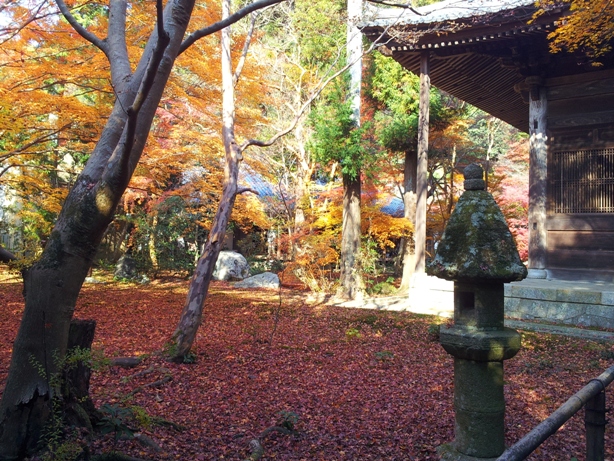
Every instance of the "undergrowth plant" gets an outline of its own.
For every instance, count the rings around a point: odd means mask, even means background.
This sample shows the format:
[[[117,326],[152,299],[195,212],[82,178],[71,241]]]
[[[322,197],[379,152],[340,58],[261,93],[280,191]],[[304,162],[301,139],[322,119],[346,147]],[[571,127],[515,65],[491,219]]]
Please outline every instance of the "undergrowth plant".
[[[86,444],[76,428],[66,427],[64,419],[64,397],[67,392],[65,388],[68,384],[65,379],[65,374],[72,369],[82,364],[91,369],[98,369],[111,363],[104,356],[102,352],[94,351],[87,348],[75,347],[67,351],[64,357],[60,358],[56,350],[52,355],[56,371],[51,374],[46,367],[32,356],[30,356],[30,363],[40,376],[46,379],[50,392],[50,414],[42,430],[38,446],[42,461],[71,461],[77,458],[84,450]]]

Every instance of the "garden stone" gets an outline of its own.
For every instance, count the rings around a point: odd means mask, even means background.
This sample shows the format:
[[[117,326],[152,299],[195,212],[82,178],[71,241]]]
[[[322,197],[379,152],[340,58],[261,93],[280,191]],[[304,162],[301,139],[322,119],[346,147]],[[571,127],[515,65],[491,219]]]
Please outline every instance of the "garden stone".
[[[86,277],[84,281],[84,283],[97,284],[104,284],[105,282],[94,277]]]
[[[136,264],[136,260],[129,254],[125,254],[118,260],[114,274],[114,277],[118,279],[125,279],[130,280],[134,279],[138,276]]]
[[[232,251],[221,251],[218,257],[213,275],[213,279],[219,281],[242,280],[249,276],[249,266],[247,261],[244,256],[239,253]]]
[[[247,278],[242,281],[235,283],[234,287],[241,288],[267,288],[278,289],[280,285],[280,281],[278,275],[270,272],[266,272]]]

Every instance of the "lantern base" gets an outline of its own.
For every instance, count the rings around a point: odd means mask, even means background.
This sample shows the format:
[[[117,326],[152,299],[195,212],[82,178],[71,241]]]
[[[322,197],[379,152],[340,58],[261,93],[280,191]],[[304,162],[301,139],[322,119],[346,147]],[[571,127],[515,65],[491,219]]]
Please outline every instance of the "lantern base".
[[[499,457],[489,458],[480,458],[467,455],[459,452],[454,448],[453,443],[447,443],[449,444],[444,444],[437,447],[437,452],[439,456],[441,461],[496,461]]]

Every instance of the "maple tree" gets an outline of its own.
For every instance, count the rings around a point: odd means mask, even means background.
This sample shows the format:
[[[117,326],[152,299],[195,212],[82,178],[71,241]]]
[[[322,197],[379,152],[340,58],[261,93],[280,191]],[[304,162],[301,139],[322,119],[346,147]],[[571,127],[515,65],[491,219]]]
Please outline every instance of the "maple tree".
[[[341,249],[340,245],[343,216],[343,207],[342,202],[343,188],[337,187],[329,192],[323,193],[316,199],[314,206],[306,215],[306,227],[310,230],[299,237],[301,242],[294,259],[289,264],[286,270],[294,271],[302,282],[315,292],[334,292],[340,282],[334,279],[338,272],[336,268],[340,260]],[[362,189],[361,208],[361,247],[356,262],[357,269],[361,272],[367,293],[372,293],[371,285],[380,271],[374,267],[383,265],[382,255],[396,247],[400,239],[410,237],[414,227],[405,219],[392,216],[381,210],[382,198],[388,197],[388,193],[379,193],[371,182],[367,182],[366,187]]]
[[[153,29],[147,26],[133,48],[128,50],[126,28],[133,23],[139,24],[138,18],[130,23],[128,2],[111,2],[107,8],[101,8],[101,31],[71,12],[71,5],[58,0],[56,4],[63,16],[81,38],[88,42],[106,57],[115,98],[112,109],[86,163],[67,196],[40,259],[24,273],[26,305],[20,329],[13,350],[11,366],[0,406],[0,457],[15,459],[34,451],[43,426],[49,414],[46,410],[52,390],[46,376],[57,372],[58,362],[65,356],[70,323],[76,300],[99,243],[138,164],[148,138],[155,114],[177,57],[201,38],[220,30],[255,10],[276,3],[281,0],[259,0],[248,5],[227,19],[195,30],[185,38],[194,6],[193,0],[178,0],[163,7],[159,0],[155,6],[155,16],[148,15],[148,26],[156,19]],[[41,375],[34,364],[42,366],[46,373]],[[99,38],[106,33],[106,39]]]
[[[341,27],[330,27],[330,23],[343,24],[343,2],[324,0],[281,5],[282,12],[263,14],[261,28],[267,32],[257,44],[258,55],[272,64],[266,77],[270,82],[270,97],[264,101],[267,113],[268,130],[273,132],[285,129],[288,120],[296,117],[303,109],[313,98],[340,66],[338,61],[344,47],[345,38]],[[254,158],[258,161],[252,167],[276,185],[282,198],[274,217],[281,228],[285,228],[291,243],[288,251],[292,254],[298,244],[297,237],[305,220],[305,215],[314,204],[310,192],[312,179],[317,167],[313,154],[307,147],[311,136],[311,126],[301,117],[293,130],[264,152]]]
[[[500,158],[495,167],[492,183],[492,194],[500,207],[506,219],[517,246],[521,260],[528,261],[528,188],[529,152],[528,139],[519,137],[510,141],[510,146],[505,155]]]
[[[102,127],[104,116],[111,108],[113,90],[109,84],[103,54],[93,53],[91,44],[75,47],[73,28],[65,21],[48,21],[43,30],[24,30],[3,43],[6,73],[1,83],[11,98],[4,107],[22,107],[15,124],[6,126],[3,149],[4,168],[0,183],[22,199],[17,211],[32,255],[40,254],[41,242],[46,241],[68,190],[86,160]],[[133,234],[139,232],[141,220],[134,220],[134,212],[152,212],[147,220],[151,225],[159,201],[168,197],[167,193],[181,195],[192,202],[199,200],[202,209],[214,208],[207,196],[218,194],[221,187],[222,164],[219,159],[222,148],[218,133],[221,126],[216,115],[217,104],[211,102],[219,99],[219,78],[216,73],[217,61],[208,57],[219,54],[219,42],[208,38],[197,42],[183,53],[170,77],[153,125],[151,135],[118,213],[119,222],[115,226],[120,233],[131,228]],[[244,69],[244,84],[237,90],[243,101],[238,115],[244,120],[243,130],[249,133],[260,120],[255,97],[262,92],[262,85],[253,77],[260,67],[249,61]],[[147,24],[146,17],[155,12],[153,3],[135,3],[128,13],[133,21],[127,41],[131,54],[138,54],[137,41]],[[191,19],[195,28],[220,18],[219,12],[203,3],[195,8]],[[236,216],[246,222],[257,208],[245,207],[240,202]],[[104,21],[97,17],[93,7],[90,22],[104,29]],[[16,30],[24,18],[15,12],[14,23],[8,30]],[[105,243],[126,240],[111,231]],[[62,127],[48,135],[41,135],[55,125]],[[29,59],[14,59],[25,51]],[[91,72],[84,62],[91,64],[97,71]],[[163,223],[157,220],[159,232],[163,231]],[[79,16],[84,17],[84,8],[79,8]],[[134,208],[137,198],[142,206]],[[35,37],[37,46],[30,45]],[[53,64],[53,73],[48,72]]]
[[[171,357],[172,361],[183,362],[188,357],[201,322],[204,303],[206,299],[216,262],[223,243],[227,226],[237,195],[241,192],[238,183],[239,170],[243,152],[247,146],[240,146],[235,135],[235,87],[240,76],[241,69],[234,70],[232,64],[230,26],[222,30],[221,47],[222,73],[222,135],[225,152],[225,160],[224,179],[222,187],[222,193],[209,235],[203,251],[197,263],[182,314],[172,339],[173,343]],[[231,0],[224,0],[222,4],[222,18],[226,19],[231,15]]]
[[[235,132],[236,123],[235,112],[236,105],[235,96],[235,88],[241,76],[242,67],[249,48],[256,20],[252,18],[251,29],[247,36],[242,55],[235,71],[232,65],[230,34],[229,28],[225,28],[222,33],[222,69],[223,95],[222,115],[223,125],[222,134],[225,151],[225,167],[222,193],[209,235],[203,251],[197,263],[186,302],[178,325],[172,338],[171,357],[173,361],[182,362],[188,357],[201,322],[203,309],[214,269],[223,241],[229,219],[237,196],[248,190],[238,187],[239,170],[246,149],[251,146],[267,148],[295,129],[303,115],[314,100],[325,88],[327,84],[354,64],[353,60],[323,81],[319,82],[312,93],[296,112],[294,119],[288,126],[274,134],[267,140],[248,139],[240,144]],[[341,261],[345,260],[344,254],[357,251],[360,240],[360,209],[357,216],[347,219],[346,193],[344,195],[344,218],[342,228]],[[358,223],[358,231],[352,231],[358,240],[358,244],[351,243],[349,251],[345,235],[348,221],[355,227]],[[340,270],[343,281],[345,271],[351,274],[351,284],[355,285],[354,280],[358,271],[353,262],[345,264],[352,267]],[[223,2],[224,18],[229,17],[231,5],[229,0]],[[354,181],[360,182],[358,175],[344,172],[344,179],[350,177]],[[359,39],[357,54],[361,55],[362,47]],[[353,144],[358,145],[355,139]]]
[[[611,42],[614,37],[614,6],[610,0],[539,0],[537,4],[540,10],[535,14],[539,15],[553,8],[558,8],[562,4],[569,7],[570,14],[547,36],[551,41],[550,46],[552,51],[557,52],[564,50],[572,52],[579,50],[585,51],[597,66],[600,57],[611,50]]]
[[[0,76],[0,120],[2,127],[0,165],[0,187],[17,198],[21,205],[16,212],[22,223],[27,247],[34,253],[42,240],[46,240],[68,190],[85,160],[102,126],[101,117],[109,113],[112,91],[107,81],[105,66],[100,55],[92,55],[92,46],[74,43],[67,33],[67,26],[49,18],[39,19],[37,27],[18,28],[19,24],[29,19],[30,11],[17,2],[8,6],[4,13],[13,19],[1,33]],[[99,30],[104,27],[104,20],[96,20],[94,13],[85,8],[79,14],[90,21],[92,30]],[[49,11],[46,7],[39,11],[40,16]]]

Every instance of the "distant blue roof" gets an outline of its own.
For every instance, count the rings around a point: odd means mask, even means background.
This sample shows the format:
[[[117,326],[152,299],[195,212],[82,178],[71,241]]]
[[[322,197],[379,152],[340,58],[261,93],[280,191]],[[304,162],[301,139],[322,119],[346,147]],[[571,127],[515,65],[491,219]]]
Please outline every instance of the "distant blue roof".
[[[388,203],[381,207],[381,211],[394,217],[403,217],[404,213],[404,205],[403,200],[397,197],[391,196]]]
[[[240,181],[244,183],[249,187],[254,190],[258,193],[260,197],[270,197],[279,195],[273,188],[271,184],[262,176],[258,173],[250,169],[243,169],[240,173]]]

